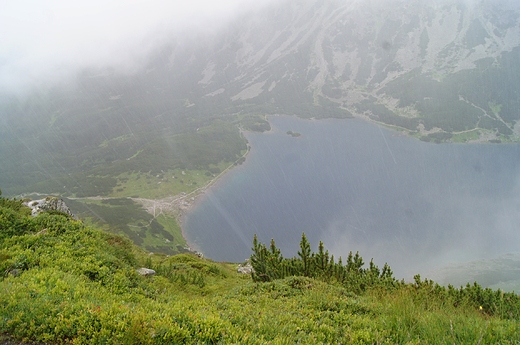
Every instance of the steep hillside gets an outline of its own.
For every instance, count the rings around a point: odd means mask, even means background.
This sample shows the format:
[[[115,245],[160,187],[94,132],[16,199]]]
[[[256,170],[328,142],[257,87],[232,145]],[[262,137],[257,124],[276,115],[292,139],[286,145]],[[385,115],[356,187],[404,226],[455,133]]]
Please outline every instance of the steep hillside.
[[[185,254],[175,256],[149,255],[122,238],[91,228],[61,213],[42,213],[35,217],[19,201],[0,198],[0,343],[6,334],[25,341],[52,344],[295,344],[329,344],[336,343],[369,344],[423,343],[430,344],[513,344],[520,341],[518,318],[520,311],[520,300],[517,295],[484,289],[477,285],[447,289],[416,276],[416,283],[395,282],[386,264],[380,277],[373,263],[366,269],[359,254],[347,259],[344,267],[337,261],[334,271],[342,266],[349,279],[343,283],[333,272],[319,271],[324,253],[321,247],[315,255],[302,238],[302,249],[296,258],[283,259],[273,242],[269,248],[254,240],[251,262],[256,269],[253,282],[250,275],[236,273],[237,265],[214,262]],[[283,276],[277,267],[307,267],[308,271]]]
[[[289,113],[304,117],[345,116],[352,114],[405,129],[425,139],[449,139],[455,133],[455,140],[466,140],[479,137],[496,140],[516,138],[515,126],[517,119],[518,96],[514,93],[518,70],[515,66],[520,52],[519,6],[512,3],[481,2],[477,5],[470,2],[443,2],[428,4],[418,1],[352,2],[309,2],[285,4],[254,21],[245,20],[235,33],[217,47],[215,56],[202,55],[203,78],[197,82],[206,98],[226,98],[235,104],[270,113]]]
[[[187,51],[171,46],[162,55],[171,63],[159,71],[176,74],[176,66],[189,66],[188,72],[178,75],[184,83],[189,83],[194,105],[209,102],[232,105],[236,108],[269,113],[287,113],[305,117],[339,116],[344,117],[354,114],[412,130],[439,128],[449,133],[477,128],[512,137],[516,119],[514,110],[519,98],[512,93],[517,72],[514,62],[518,60],[518,47],[520,43],[519,6],[510,2],[440,2],[430,5],[419,1],[395,1],[382,2],[358,1],[343,3],[332,1],[324,2],[306,1],[297,3],[285,2],[252,17],[245,17],[212,43],[203,41],[204,47]]]

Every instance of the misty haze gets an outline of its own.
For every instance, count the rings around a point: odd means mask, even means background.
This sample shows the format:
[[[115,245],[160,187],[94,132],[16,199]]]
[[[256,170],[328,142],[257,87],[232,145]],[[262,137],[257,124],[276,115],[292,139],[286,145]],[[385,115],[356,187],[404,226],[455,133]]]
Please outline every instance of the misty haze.
[[[516,0],[130,0],[124,1],[0,0],[0,344],[520,344],[520,39],[520,2]]]
[[[415,273],[430,275],[443,283],[464,284],[475,279],[485,286],[519,289],[520,285],[518,246],[520,103],[520,7],[516,1],[326,1],[231,1],[220,6],[202,2],[183,8],[161,3],[141,12],[136,5],[108,7],[100,12],[81,6],[68,12],[52,1],[48,7],[34,4],[30,14],[14,5],[3,4],[11,11],[1,15],[3,33],[17,27],[0,51],[0,185],[4,196],[38,198],[49,194],[63,198],[77,216],[112,233],[122,234],[149,252],[171,255],[196,250],[213,260],[240,262],[249,257],[254,233],[265,243],[274,238],[286,257],[296,256],[300,235],[305,231],[314,250],[321,239],[336,259],[357,251],[380,266],[388,262],[398,278],[411,279]]]

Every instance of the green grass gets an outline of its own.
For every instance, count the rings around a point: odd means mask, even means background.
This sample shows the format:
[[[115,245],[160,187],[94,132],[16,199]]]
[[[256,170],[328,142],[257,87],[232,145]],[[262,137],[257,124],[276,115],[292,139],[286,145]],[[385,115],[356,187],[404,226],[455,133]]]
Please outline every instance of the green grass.
[[[488,102],[488,106],[494,114],[499,115],[501,111],[502,107],[502,105],[494,102]]]
[[[183,253],[186,242],[182,235],[181,230],[173,215],[167,214],[159,214],[155,217],[132,200],[127,198],[110,198],[102,200],[93,199],[71,200],[67,200],[67,203],[74,213],[84,219],[88,225],[99,227],[114,234],[123,235],[127,237],[136,245],[140,246],[148,251],[169,254]]]
[[[328,283],[318,278],[291,276],[262,283],[252,281],[250,276],[236,274],[236,264],[219,263],[186,254],[172,256],[150,255],[119,236],[97,230],[59,214],[42,214],[33,219],[19,202],[0,198],[0,334],[7,334],[21,340],[54,344],[367,344],[517,344],[520,340],[520,326],[517,320],[506,315],[481,310],[471,297],[464,303],[455,303],[429,282],[401,283],[392,288],[375,286],[357,294],[339,283]],[[140,267],[150,267],[158,273],[154,276],[148,277],[139,276],[135,270]]]
[[[186,169],[177,169],[163,170],[156,172],[125,172],[111,179],[116,181],[114,188],[108,188],[111,192],[105,194],[102,200],[89,197],[75,198],[69,201],[73,212],[77,214],[90,225],[95,225],[109,231],[120,234],[124,234],[136,244],[150,251],[168,254],[182,253],[186,244],[179,225],[175,217],[179,216],[178,205],[173,205],[162,213],[147,214],[142,206],[127,198],[139,198],[155,200],[171,197],[180,198],[186,198],[187,202],[191,203],[196,194],[189,195],[204,188],[218,177],[225,170],[233,167],[235,163],[222,160],[216,164],[209,164],[207,169],[190,170]],[[243,160],[247,150],[243,149],[240,153]]]
[[[479,129],[475,129],[467,132],[453,134],[453,136],[451,140],[454,142],[461,143],[466,143],[464,142],[479,140],[480,136],[483,131],[485,132],[486,130]]]
[[[163,215],[159,215],[156,219],[164,228],[164,229],[174,236],[174,240],[172,244],[175,247],[185,247],[187,244],[182,234],[182,231],[180,226],[174,217],[167,216]]]
[[[140,232],[140,237],[143,241],[140,246],[148,249],[154,252],[161,252],[170,254],[175,253],[182,252],[182,248],[186,247],[186,242],[182,235],[181,229],[174,218],[161,215],[155,218],[156,223],[151,225],[151,223],[146,224],[146,230],[142,231],[143,227],[140,221],[133,224],[129,224],[130,229],[133,227]],[[164,234],[162,230],[169,234],[170,236]]]
[[[117,183],[112,192],[102,199],[80,198],[69,201],[73,211],[88,223],[112,232],[126,235],[136,244],[150,251],[168,254],[182,253],[186,244],[180,226],[175,217],[179,215],[178,206],[173,206],[169,209],[155,215],[149,214],[139,205],[127,198],[141,198],[155,200],[170,197],[182,197],[187,195],[187,202],[192,202],[191,198],[197,196],[189,194],[207,186],[212,181],[223,171],[233,166],[231,162],[222,161],[217,164],[210,164],[207,170],[172,169],[155,174],[149,173],[123,173],[116,177]],[[248,151],[244,150],[240,153],[244,155]]]
[[[112,197],[138,197],[150,199],[157,199],[177,195],[183,192],[189,193],[199,188],[204,186],[213,178],[213,174],[207,176],[208,170],[195,170],[175,169],[173,170],[168,170],[163,173],[153,175],[149,173],[125,173],[117,176],[118,183],[110,195]],[[219,169],[224,169],[233,163],[227,162],[222,162],[218,164]]]

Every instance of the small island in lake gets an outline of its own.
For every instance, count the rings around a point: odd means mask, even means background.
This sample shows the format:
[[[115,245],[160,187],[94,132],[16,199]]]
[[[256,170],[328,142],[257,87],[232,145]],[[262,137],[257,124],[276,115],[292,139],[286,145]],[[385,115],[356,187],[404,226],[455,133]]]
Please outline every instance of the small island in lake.
[[[297,137],[301,136],[301,133],[289,131],[285,132],[288,134],[286,135],[289,135],[293,137]]]

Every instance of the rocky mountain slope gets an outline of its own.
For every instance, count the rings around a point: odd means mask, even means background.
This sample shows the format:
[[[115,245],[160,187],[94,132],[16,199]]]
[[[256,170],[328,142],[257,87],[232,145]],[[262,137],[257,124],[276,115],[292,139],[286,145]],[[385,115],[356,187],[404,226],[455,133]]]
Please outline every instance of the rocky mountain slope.
[[[221,37],[198,51],[180,52],[173,48],[164,54],[170,65],[163,65],[160,73],[174,73],[181,66],[188,67],[189,74],[179,78],[190,85],[191,104],[212,103],[231,105],[233,109],[250,109],[271,113],[294,113],[300,116],[346,116],[350,113],[425,134],[429,131],[460,132],[480,128],[478,136],[491,131],[495,139],[515,138],[518,98],[514,93],[514,78],[518,73],[514,62],[518,60],[518,47],[520,43],[519,6],[511,2],[453,2],[443,1],[425,5],[422,1],[395,1],[382,2],[368,1],[286,2],[252,18],[244,18]]]
[[[246,144],[240,144],[235,124],[251,128],[265,128],[265,122],[258,116],[268,114],[295,114],[302,117],[361,117],[398,128],[427,141],[501,141],[518,140],[520,98],[517,85],[520,74],[520,6],[514,1],[455,1],[441,0],[427,3],[417,0],[363,1],[277,1],[259,11],[247,14],[212,33],[188,32],[153,51],[143,69],[132,74],[121,74],[110,68],[88,68],[79,73],[76,82],[47,88],[43,85],[28,98],[0,94],[0,160],[0,183],[8,194],[26,191],[54,192],[53,188],[83,184],[83,195],[98,195],[101,189],[115,188],[117,180],[91,180],[93,176],[117,176],[125,171],[149,171],[165,162],[174,167],[207,169],[222,160],[233,162]],[[202,128],[211,128],[200,135],[197,131]],[[231,154],[215,154],[226,151]]]

